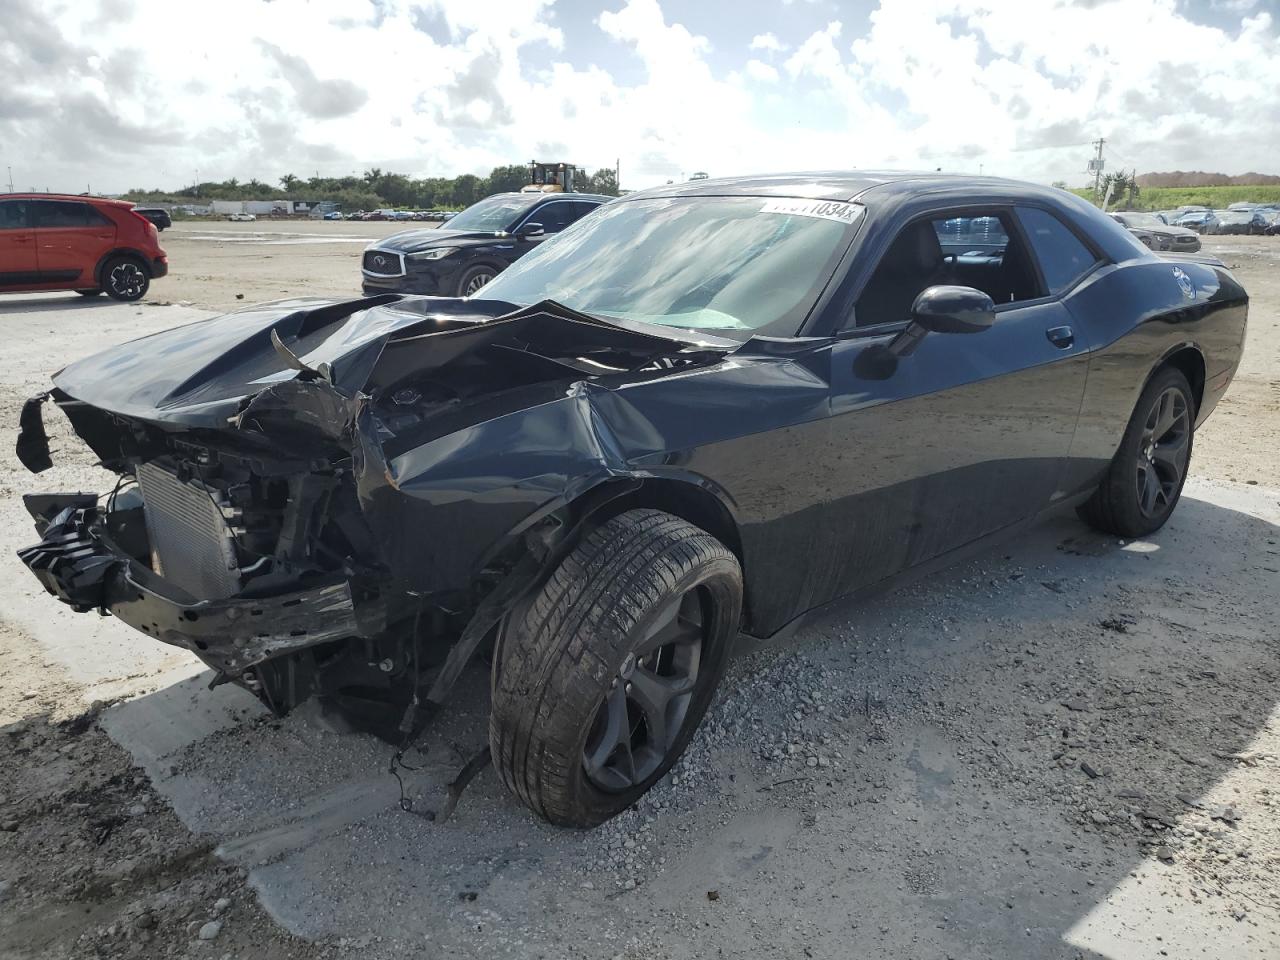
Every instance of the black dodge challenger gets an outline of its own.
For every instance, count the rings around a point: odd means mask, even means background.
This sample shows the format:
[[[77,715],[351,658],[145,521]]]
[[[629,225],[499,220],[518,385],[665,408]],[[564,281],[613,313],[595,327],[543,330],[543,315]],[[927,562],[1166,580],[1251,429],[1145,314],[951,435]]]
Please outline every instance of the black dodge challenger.
[[[492,660],[491,759],[506,785],[542,817],[564,825],[595,825],[633,803],[679,756],[709,704],[738,632],[768,637],[819,606],[944,562],[1051,509],[1075,505],[1087,523],[1123,538],[1156,532],[1178,503],[1195,433],[1226,390],[1241,357],[1248,297],[1224,265],[1208,257],[1154,254],[1094,207],[1063,191],[997,179],[904,174],[824,173],[684,183],[618,199],[537,248],[469,300],[383,295],[348,302],[298,301],[265,305],[137,340],[67,367],[23,409],[18,455],[35,472],[51,463],[41,404],[51,398],[119,482],[108,492],[27,495],[42,541],[20,555],[50,593],[81,611],[105,610],[163,642],[184,647],[281,714],[313,694],[357,715],[384,711],[407,738],[425,725],[473,654]]]

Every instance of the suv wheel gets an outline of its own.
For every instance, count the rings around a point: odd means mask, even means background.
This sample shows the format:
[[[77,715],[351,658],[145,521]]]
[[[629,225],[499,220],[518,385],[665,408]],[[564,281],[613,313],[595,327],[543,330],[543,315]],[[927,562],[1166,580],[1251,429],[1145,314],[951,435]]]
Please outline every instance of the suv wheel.
[[[743,587],[740,567],[734,554],[708,532],[658,510],[640,509],[620,514],[588,534],[531,601],[507,618],[495,660],[490,739],[493,762],[505,784],[537,814],[557,825],[594,827],[633,804],[671,767],[686,747],[714,695],[739,625]]]
[[[112,299],[127,302],[136,301],[145,295],[149,287],[149,277],[147,271],[135,258],[121,256],[112,258],[102,267],[102,283],[105,290]]]
[[[476,265],[464,271],[459,280],[457,294],[460,298],[474,296],[480,289],[486,285],[497,275],[497,271],[492,267],[487,265]]]

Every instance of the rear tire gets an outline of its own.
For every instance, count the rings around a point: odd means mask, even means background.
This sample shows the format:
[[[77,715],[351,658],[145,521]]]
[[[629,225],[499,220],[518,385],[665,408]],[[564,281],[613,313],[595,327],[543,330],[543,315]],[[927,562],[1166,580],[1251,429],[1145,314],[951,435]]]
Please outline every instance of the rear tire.
[[[1176,368],[1166,367],[1155,374],[1142,392],[1116,453],[1100,485],[1091,498],[1078,508],[1078,515],[1097,530],[1127,538],[1146,536],[1161,528],[1175,509],[1184,485],[1192,451],[1196,405],[1190,386],[1184,374]]]
[[[530,601],[507,618],[495,661],[489,738],[494,765],[507,787],[541,817],[559,826],[596,826],[633,804],[667,771],[684,750],[713,697],[739,625],[742,601],[742,575],[735,555],[710,534],[678,518],[654,509],[624,512],[589,533]]]
[[[113,299],[124,302],[132,302],[141,299],[146,293],[149,287],[149,274],[145,267],[135,257],[120,256],[109,259],[103,266],[101,275],[102,285],[106,293]]]

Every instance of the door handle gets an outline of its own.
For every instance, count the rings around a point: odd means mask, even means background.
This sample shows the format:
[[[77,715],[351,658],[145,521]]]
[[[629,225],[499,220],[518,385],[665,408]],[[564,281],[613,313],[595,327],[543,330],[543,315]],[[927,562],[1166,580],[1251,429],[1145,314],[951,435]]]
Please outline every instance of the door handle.
[[[1069,326],[1064,325],[1050,328],[1046,330],[1046,337],[1057,347],[1061,349],[1067,349],[1074,345],[1075,339],[1073,329]]]

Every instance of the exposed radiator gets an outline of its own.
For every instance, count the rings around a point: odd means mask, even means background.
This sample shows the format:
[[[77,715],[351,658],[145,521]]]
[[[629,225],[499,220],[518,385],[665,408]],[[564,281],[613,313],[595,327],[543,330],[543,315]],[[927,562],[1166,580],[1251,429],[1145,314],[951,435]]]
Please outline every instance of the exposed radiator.
[[[163,468],[152,464],[141,464],[137,469],[137,477],[144,502],[146,523],[157,574],[197,599],[225,599],[240,590],[240,574],[231,535],[217,499],[221,494],[194,481],[185,483]]]

